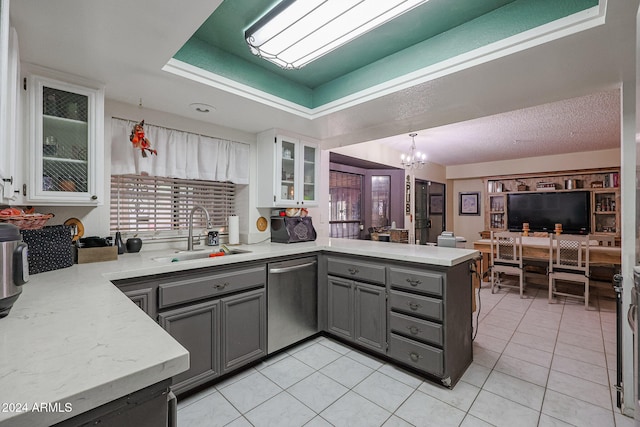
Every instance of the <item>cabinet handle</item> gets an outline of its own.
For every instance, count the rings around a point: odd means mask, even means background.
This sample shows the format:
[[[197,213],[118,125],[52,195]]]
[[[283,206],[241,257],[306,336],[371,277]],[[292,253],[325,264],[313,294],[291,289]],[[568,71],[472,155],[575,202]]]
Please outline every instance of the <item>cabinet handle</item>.
[[[408,304],[408,305],[411,310],[415,311],[422,306],[416,302],[410,301],[406,303]]]
[[[92,195],[91,198],[91,200],[96,200],[98,199],[97,195]]]
[[[414,352],[410,352],[412,353],[409,353],[410,359],[414,362],[418,362],[420,358],[424,358],[421,355]]]
[[[413,279],[407,278],[406,280],[410,285],[415,287],[416,286],[422,283],[421,281],[417,279]]]
[[[409,326],[407,326],[411,334],[416,335],[422,331],[417,327],[413,325]]]
[[[214,287],[215,289],[220,290],[225,288],[228,284],[226,281],[225,283],[219,284],[215,284]]]
[[[359,271],[357,268],[348,268],[349,273],[353,275],[354,275],[360,272]]]

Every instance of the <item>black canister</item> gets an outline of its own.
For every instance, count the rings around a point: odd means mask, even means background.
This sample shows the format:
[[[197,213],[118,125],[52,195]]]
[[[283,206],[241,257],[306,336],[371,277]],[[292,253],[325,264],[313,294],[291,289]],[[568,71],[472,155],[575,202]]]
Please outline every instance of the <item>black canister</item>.
[[[142,246],[142,241],[140,238],[134,237],[132,238],[128,238],[126,241],[126,249],[128,253],[136,253],[140,251]]]
[[[218,246],[219,244],[219,236],[217,231],[209,231],[207,237],[207,245],[210,246]]]

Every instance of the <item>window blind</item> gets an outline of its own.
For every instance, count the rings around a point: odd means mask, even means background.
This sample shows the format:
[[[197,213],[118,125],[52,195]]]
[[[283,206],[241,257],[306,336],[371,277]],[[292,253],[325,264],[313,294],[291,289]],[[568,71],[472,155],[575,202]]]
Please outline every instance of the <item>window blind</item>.
[[[209,212],[213,228],[226,234],[229,215],[235,213],[235,184],[227,182],[219,182],[133,175],[111,175],[110,210],[110,231],[133,232],[148,236],[168,237],[185,234],[180,231],[187,230],[190,211],[196,206],[202,206]],[[199,229],[206,228],[206,216],[199,210],[194,213],[194,234]]]

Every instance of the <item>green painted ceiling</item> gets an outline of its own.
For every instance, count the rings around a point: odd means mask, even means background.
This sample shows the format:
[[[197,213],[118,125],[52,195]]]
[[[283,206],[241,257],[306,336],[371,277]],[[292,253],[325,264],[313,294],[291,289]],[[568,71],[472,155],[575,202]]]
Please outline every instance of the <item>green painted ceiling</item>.
[[[298,70],[284,70],[251,54],[244,40],[244,31],[280,0],[225,0],[176,54],[174,58],[256,89],[309,108],[315,108],[370,87],[438,63],[489,44],[597,5],[599,0],[432,0],[405,14]]]

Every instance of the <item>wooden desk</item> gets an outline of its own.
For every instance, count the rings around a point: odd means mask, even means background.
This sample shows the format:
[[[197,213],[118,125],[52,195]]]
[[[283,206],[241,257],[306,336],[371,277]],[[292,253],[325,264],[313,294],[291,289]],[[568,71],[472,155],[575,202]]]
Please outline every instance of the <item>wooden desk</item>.
[[[523,237],[523,258],[537,260],[549,260],[549,239],[545,237]],[[621,265],[621,247],[590,246],[589,263],[600,264]],[[491,252],[491,239],[482,239],[474,242],[474,249],[480,251],[484,257]]]
[[[523,258],[526,259],[549,262],[549,237],[523,237]],[[612,247],[596,246],[590,246],[589,260],[590,264],[610,265],[617,266],[621,265],[621,247]],[[482,266],[479,269],[483,278],[487,274],[490,264],[489,255],[491,251],[491,239],[482,239],[474,242],[474,248],[482,253]]]
[[[526,259],[549,262],[549,237],[523,237],[523,258]],[[621,247],[609,247],[590,245],[589,260],[590,264],[621,266]],[[474,243],[474,249],[482,253],[482,266],[477,266],[478,271],[480,271],[483,278],[487,274],[490,266],[491,239],[482,239]],[[531,281],[545,286],[546,278],[544,282],[536,282],[540,280],[534,276]],[[604,289],[607,291],[611,291],[611,286],[607,285]],[[604,276],[612,273],[608,272],[599,280],[604,280]],[[605,270],[610,271],[606,267]],[[592,282],[596,284],[599,282]]]

